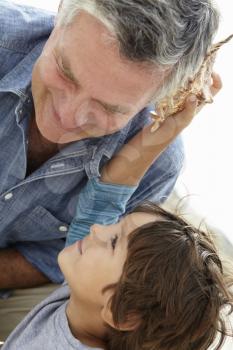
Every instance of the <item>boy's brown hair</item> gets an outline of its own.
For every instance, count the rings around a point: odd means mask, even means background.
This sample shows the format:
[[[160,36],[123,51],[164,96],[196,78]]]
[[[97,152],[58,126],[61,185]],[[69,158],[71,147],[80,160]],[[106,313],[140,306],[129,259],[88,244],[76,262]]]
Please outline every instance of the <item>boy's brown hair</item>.
[[[147,201],[143,206],[139,207],[135,211],[158,214],[161,219],[143,226],[137,229],[129,235],[127,257],[120,280],[116,285],[107,287],[114,287],[114,293],[110,303],[114,322],[116,326],[126,321],[126,315],[135,314],[140,318],[139,326],[132,331],[120,331],[110,328],[107,346],[107,350],[199,350],[208,349],[215,339],[218,331],[221,333],[216,349],[220,349],[227,332],[225,323],[221,313],[222,307],[229,304],[231,313],[233,295],[229,290],[227,281],[224,275],[222,264],[211,239],[209,235],[193,227],[180,218],[168,212]]]

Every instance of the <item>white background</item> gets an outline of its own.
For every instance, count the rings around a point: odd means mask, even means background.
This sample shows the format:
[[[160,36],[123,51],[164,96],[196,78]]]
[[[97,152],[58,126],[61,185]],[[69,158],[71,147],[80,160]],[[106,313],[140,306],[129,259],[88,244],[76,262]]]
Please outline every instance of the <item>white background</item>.
[[[191,194],[191,200],[192,206],[211,222],[222,230],[233,243],[232,209],[233,191],[233,158],[232,154],[233,148],[233,113],[232,109],[233,99],[233,89],[232,85],[233,73],[233,40],[229,43],[224,45],[220,50],[218,54],[215,66],[215,70],[221,75],[223,82],[223,88],[216,98],[214,103],[204,108],[202,112],[198,115],[191,126],[184,133],[184,137],[186,148],[187,159],[185,169],[180,179],[178,184],[182,194]],[[232,1],[226,0],[219,0],[217,3],[220,9],[222,15],[220,28],[215,41],[219,41],[233,33],[233,5]]]
[[[215,70],[221,75],[224,86],[222,90],[216,98],[214,104],[208,106],[197,116],[192,124],[184,133],[184,137],[186,152],[186,164],[176,187],[181,197],[187,195],[192,208],[200,214],[215,226],[219,227],[228,237],[233,243],[232,212],[233,188],[232,184],[233,176],[233,159],[232,155],[233,147],[233,114],[232,110],[233,98],[232,78],[233,78],[233,41],[222,47],[218,54],[215,66]],[[233,32],[233,4],[231,0],[219,0],[216,2],[222,14],[220,29],[216,37],[215,43],[223,39]],[[56,11],[60,0],[49,1],[37,0],[15,0],[15,2],[28,4],[29,5]]]

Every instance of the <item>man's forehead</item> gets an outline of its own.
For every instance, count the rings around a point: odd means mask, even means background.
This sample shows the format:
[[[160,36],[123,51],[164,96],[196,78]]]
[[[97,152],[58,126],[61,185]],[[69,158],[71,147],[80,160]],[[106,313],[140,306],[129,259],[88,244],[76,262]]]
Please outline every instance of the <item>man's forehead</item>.
[[[93,77],[92,84],[97,92],[101,86],[102,91],[105,86],[107,91],[106,96],[98,95],[97,99],[105,97],[103,102],[124,106],[128,103],[132,106],[140,106],[139,110],[145,107],[155,95],[163,80],[164,72],[159,69],[152,69],[152,65],[144,65],[127,59],[123,59],[115,45],[107,44],[106,41],[102,40],[103,34],[107,29],[103,24],[95,26],[92,22],[98,20],[93,16],[81,13],[72,25],[62,29],[62,35],[58,36],[57,47],[60,53],[65,53],[66,59],[72,69],[72,73],[76,78],[85,71],[91,74],[85,74],[86,81]],[[118,95],[119,99],[115,96],[111,98],[116,91]],[[78,71],[78,65],[80,68]]]
[[[71,68],[71,65],[69,57],[66,55],[65,51],[59,48],[59,46],[57,47],[55,47],[54,51],[62,60],[63,65],[66,70],[69,74],[69,76],[73,78],[73,82],[78,86],[80,86],[80,83],[78,79],[73,72]],[[130,113],[130,106],[117,105],[111,104],[105,101],[96,99],[96,102],[100,103],[105,109],[118,113],[128,115],[126,114]]]

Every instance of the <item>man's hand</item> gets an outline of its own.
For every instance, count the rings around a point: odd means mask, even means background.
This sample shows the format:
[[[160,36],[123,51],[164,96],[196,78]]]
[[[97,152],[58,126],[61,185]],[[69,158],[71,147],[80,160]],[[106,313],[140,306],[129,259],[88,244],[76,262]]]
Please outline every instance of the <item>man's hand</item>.
[[[46,276],[44,275],[27,261],[17,250],[9,248],[10,249],[1,249],[0,252],[0,289],[22,288],[26,288],[38,286],[50,282]]]

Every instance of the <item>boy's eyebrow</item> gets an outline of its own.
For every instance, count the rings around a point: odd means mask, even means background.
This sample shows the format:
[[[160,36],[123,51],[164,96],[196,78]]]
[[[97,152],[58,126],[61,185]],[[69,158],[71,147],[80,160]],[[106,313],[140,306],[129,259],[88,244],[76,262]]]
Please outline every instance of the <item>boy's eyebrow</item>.
[[[124,106],[117,105],[113,105],[108,103],[107,102],[96,99],[92,99],[96,102],[102,105],[104,108],[105,109],[113,113],[117,113],[124,114],[126,115],[130,113],[130,109]],[[76,78],[71,70],[69,59],[66,57],[65,53],[61,54],[61,53],[58,49],[54,49],[55,53],[59,56],[64,64],[65,73],[67,73],[67,74],[72,81],[78,86],[80,86],[80,84],[77,78]]]

